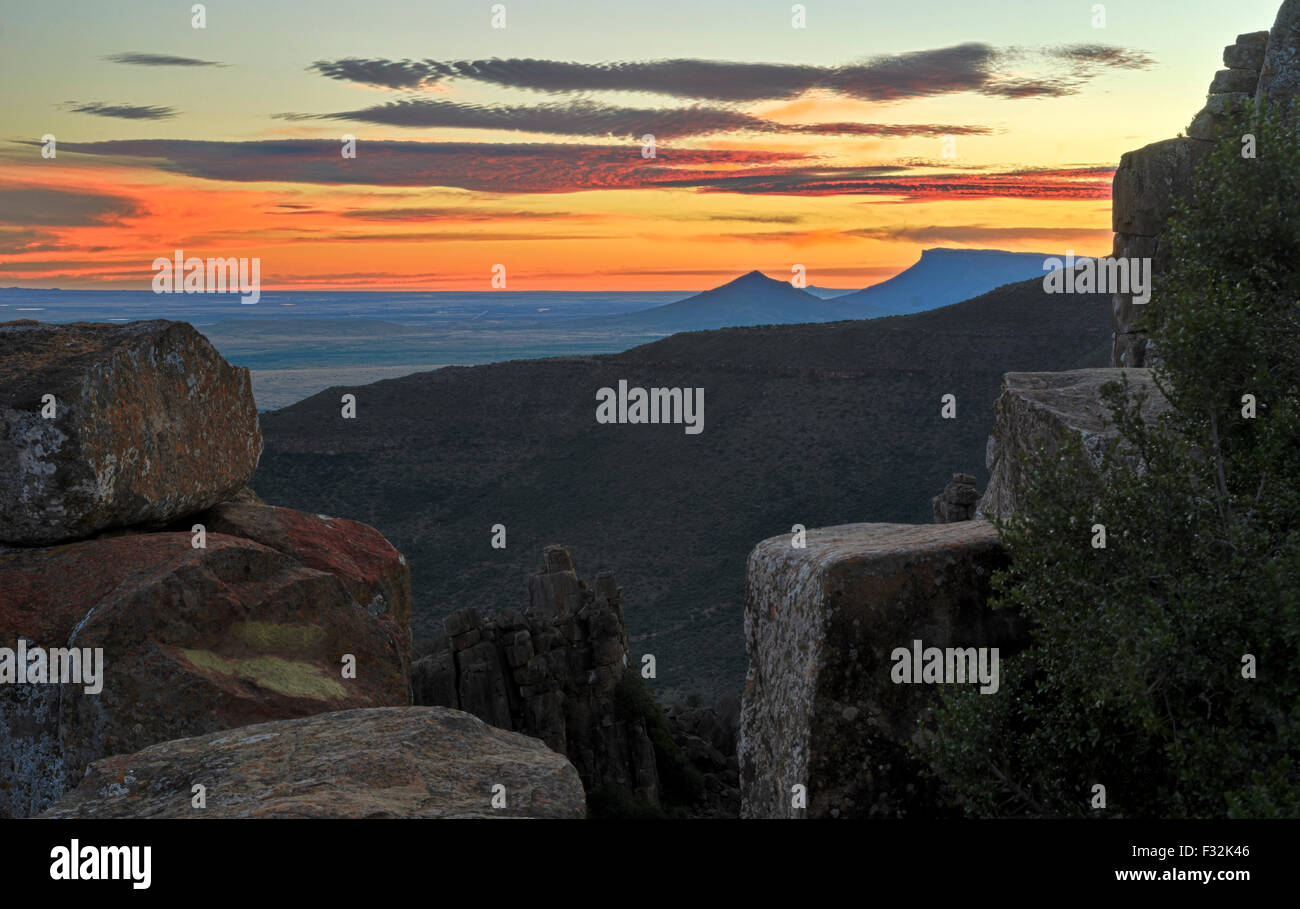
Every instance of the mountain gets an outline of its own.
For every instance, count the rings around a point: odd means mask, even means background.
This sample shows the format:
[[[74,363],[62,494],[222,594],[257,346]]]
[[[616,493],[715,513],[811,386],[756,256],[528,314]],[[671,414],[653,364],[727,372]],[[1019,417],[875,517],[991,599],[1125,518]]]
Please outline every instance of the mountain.
[[[579,325],[601,324],[613,327],[659,331],[669,333],[751,325],[819,322],[849,318],[838,304],[827,302],[785,281],[772,279],[755,270],[718,287],[679,301],[632,313],[574,322]]]
[[[1050,255],[1037,253],[1016,253],[997,250],[972,250],[937,248],[923,251],[918,262],[890,279],[862,290],[834,298],[833,302],[846,306],[858,318],[919,312],[944,306],[988,292],[1000,286],[1042,276],[1044,260]]]
[[[536,554],[552,542],[568,545],[583,577],[606,567],[617,572],[634,653],[657,656],[657,694],[739,694],[746,669],[742,623],[745,559],[756,542],[791,529],[867,521],[930,522],[930,500],[958,470],[975,474],[984,489],[986,443],[1003,372],[1106,365],[1111,344],[1109,295],[1047,295],[1036,278],[951,306],[913,315],[825,324],[763,326],[679,334],[617,354],[562,357],[447,368],[359,386],[333,388],[261,419],[266,446],[252,486],[270,502],[373,524],[406,555],[412,571],[413,627],[418,642],[441,630],[441,618],[465,606],[487,615],[528,603],[519,579],[535,569]],[[674,425],[596,423],[597,389],[618,387],[621,379],[631,386],[705,389],[704,431],[695,436]],[[340,395],[356,394],[356,419],[340,419]],[[941,397],[957,396],[957,419],[940,419]],[[507,549],[492,548],[492,526],[505,524]]]

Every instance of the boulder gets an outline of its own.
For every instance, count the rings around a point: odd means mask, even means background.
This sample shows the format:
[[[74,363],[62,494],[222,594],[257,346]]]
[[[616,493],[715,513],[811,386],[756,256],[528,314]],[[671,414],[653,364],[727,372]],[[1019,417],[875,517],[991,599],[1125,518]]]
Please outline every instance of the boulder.
[[[1100,466],[1104,454],[1117,438],[1101,396],[1101,387],[1126,375],[1134,391],[1148,395],[1142,413],[1149,421],[1169,408],[1148,370],[1104,368],[1048,373],[1006,373],[995,407],[994,428],[988,446],[989,484],[977,508],[977,516],[1009,518],[1015,512],[1024,493],[1035,450],[1042,445],[1050,455],[1069,436],[1077,434],[1095,465]]]
[[[921,639],[926,647],[998,647],[1001,660],[1026,645],[1025,630],[1015,614],[986,608],[991,575],[1008,563],[992,526],[983,520],[931,525],[855,524],[808,531],[805,548],[792,548],[788,533],[759,543],[748,558],[744,623],[749,667],[741,715],[739,757],[743,817],[891,817],[942,814],[945,809],[908,750],[937,695],[938,685],[895,684],[891,677],[893,651]],[[806,787],[807,809],[794,807],[794,786]]]
[[[29,816],[78,781],[86,764],[107,755],[132,752],[161,741],[270,720],[363,706],[394,706],[410,704],[409,662],[405,656],[409,630],[396,631],[390,617],[375,615],[367,607],[373,596],[356,597],[341,578],[253,540],[209,533],[204,548],[193,548],[191,533],[160,532],[112,536],[67,545],[0,552],[0,646],[15,648],[20,638],[33,648],[103,648],[102,691],[92,692],[77,684],[0,684],[0,783],[0,816]],[[355,678],[342,676],[344,654],[355,657]],[[329,529],[321,525],[319,540],[330,541]],[[335,562],[351,557],[341,546]],[[297,514],[294,523],[316,520]]]
[[[233,367],[188,323],[158,320],[120,325],[89,323],[58,325],[22,321],[0,324],[0,543],[38,545],[86,537],[108,528],[162,524],[221,502],[245,484],[257,466],[263,444],[247,369]]]
[[[438,707],[394,707],[350,710],[264,723],[156,744],[137,753],[113,756],[93,763],[80,784],[42,815],[50,818],[584,818],[585,796],[575,767],[537,740],[489,726],[469,714]],[[194,784],[203,785],[205,807],[194,807]],[[504,807],[492,807],[494,794],[504,795]]]

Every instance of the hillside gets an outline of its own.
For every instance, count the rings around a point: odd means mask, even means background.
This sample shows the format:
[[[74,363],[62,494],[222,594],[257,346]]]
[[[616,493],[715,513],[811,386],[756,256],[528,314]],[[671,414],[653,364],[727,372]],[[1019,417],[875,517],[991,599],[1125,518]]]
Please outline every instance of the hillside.
[[[266,446],[253,487],[271,502],[372,523],[408,557],[413,577],[413,625],[417,640],[429,635],[444,615],[468,605],[487,613],[528,602],[522,582],[545,544],[569,545],[583,577],[607,566],[618,573],[634,651],[657,655],[659,692],[738,694],[746,671],[741,622],[745,558],[756,542],[800,523],[813,527],[860,521],[929,521],[929,501],[957,469],[975,472],[983,489],[985,447],[1001,377],[1008,370],[1054,370],[1105,364],[1110,342],[1108,296],[1044,295],[1038,278],[942,309],[879,320],[744,328],[677,335],[618,354],[452,367],[355,388],[331,390],[261,418]],[[622,380],[646,387],[704,387],[706,396],[704,433],[692,436],[672,425],[599,425],[595,421],[596,390]],[[339,397],[346,390],[357,394],[358,418],[340,420]],[[951,392],[958,398],[958,419],[940,420],[940,397]],[[509,548],[491,549],[491,527],[506,524]]]

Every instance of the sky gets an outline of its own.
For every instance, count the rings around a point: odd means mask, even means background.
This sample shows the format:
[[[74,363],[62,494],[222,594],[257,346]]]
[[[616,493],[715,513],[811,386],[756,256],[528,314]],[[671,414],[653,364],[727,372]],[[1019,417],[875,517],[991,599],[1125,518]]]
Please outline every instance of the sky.
[[[202,28],[189,0],[119,0],[114,3],[0,0],[0,286],[147,290],[157,257],[258,257],[263,289],[488,290],[503,272],[508,290],[702,290],[755,268],[784,279],[799,265],[812,285],[853,288],[874,284],[915,262],[924,248],[947,247],[1101,255],[1110,253],[1110,186],[1122,153],[1185,131],[1236,34],[1269,29],[1280,0],[1125,0],[1101,4],[1076,0],[917,0],[884,4],[874,0],[660,0],[522,0],[449,2],[216,0],[202,5]]]

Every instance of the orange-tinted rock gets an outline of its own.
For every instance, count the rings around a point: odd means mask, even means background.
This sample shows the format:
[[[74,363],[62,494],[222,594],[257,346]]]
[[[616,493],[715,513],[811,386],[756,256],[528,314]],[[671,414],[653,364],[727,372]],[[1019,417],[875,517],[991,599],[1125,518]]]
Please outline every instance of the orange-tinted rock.
[[[409,704],[408,641],[389,621],[368,612],[340,578],[251,540],[209,533],[205,549],[194,549],[190,533],[150,533],[109,537],[49,548],[0,553],[0,647],[15,647],[19,637],[42,647],[104,648],[102,690],[95,695],[74,684],[0,685],[0,815],[26,816],[38,812],[78,781],[86,763],[111,754],[132,752],[161,741],[265,721],[364,706],[393,706]],[[356,678],[343,678],[344,655],[355,656]]]
[[[388,622],[401,641],[405,660],[410,661],[410,622],[411,608],[410,571],[405,559],[377,529],[359,522],[303,512],[246,500],[224,502],[195,518],[195,523],[202,523],[209,533],[220,533],[249,539],[290,555],[305,566],[329,573],[338,578],[353,597],[371,613]]]
[[[107,528],[161,524],[221,502],[245,484],[255,469],[263,447],[247,369],[233,367],[188,323],[158,320],[120,325],[89,323],[56,325],[25,321],[0,324],[0,542],[36,545],[86,537]]]

